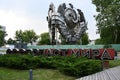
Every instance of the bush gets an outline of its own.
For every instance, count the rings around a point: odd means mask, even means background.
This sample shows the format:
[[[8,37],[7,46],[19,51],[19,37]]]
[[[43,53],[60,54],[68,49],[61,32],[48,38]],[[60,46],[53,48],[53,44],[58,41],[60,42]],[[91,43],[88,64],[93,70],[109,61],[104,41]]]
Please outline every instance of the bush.
[[[51,56],[47,57],[43,56],[39,56],[25,55],[16,55],[18,54],[11,55],[7,54],[7,55],[0,56],[0,65],[1,67],[5,67],[17,69],[23,69],[21,70],[28,69],[43,68],[48,68],[57,69],[65,74],[72,76],[77,76],[75,77],[79,76],[79,77],[91,74],[97,72],[101,70],[101,65],[99,60],[92,60],[85,58],[82,57],[78,58],[74,57],[76,56],[71,56],[67,57],[63,56]]]
[[[59,68],[60,71],[68,75],[73,76],[81,77],[84,76],[95,73],[99,71],[101,71],[101,66],[100,61],[96,60],[89,60],[84,58],[80,58],[76,60],[77,61],[72,63],[70,62],[66,63],[62,63],[62,64]]]
[[[35,58],[30,55],[23,55],[25,56],[21,55],[3,55],[5,56],[1,56],[0,59],[0,63],[1,65],[0,66],[11,68],[18,69],[25,69],[36,68],[37,62],[37,61],[38,60],[34,59]]]
[[[101,70],[101,66],[100,61],[92,60],[88,60],[90,61],[87,60],[85,61],[83,61],[78,63],[74,66],[76,70],[75,76],[76,75],[77,76],[81,75],[79,76],[84,76],[95,73]]]

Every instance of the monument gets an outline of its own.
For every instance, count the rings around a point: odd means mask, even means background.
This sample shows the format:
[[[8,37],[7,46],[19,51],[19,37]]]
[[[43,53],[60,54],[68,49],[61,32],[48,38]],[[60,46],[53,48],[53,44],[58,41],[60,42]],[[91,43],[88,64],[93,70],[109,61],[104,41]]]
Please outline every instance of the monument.
[[[56,12],[55,7],[53,3],[52,2],[49,6],[48,14],[47,18],[49,31],[50,39],[51,44],[55,45],[57,41],[57,32],[59,32],[62,37],[66,40],[66,43],[70,44],[74,44],[80,39],[81,39],[82,36],[87,29],[87,24],[85,20],[83,12],[79,9],[76,9],[70,2],[67,6],[65,3],[60,4],[58,7],[57,11]]]
[[[97,44],[95,48],[92,48],[92,45],[91,47],[86,45],[86,48],[85,48],[80,45],[70,45],[72,44],[76,44],[77,41],[80,40],[83,35],[87,29],[87,24],[85,19],[84,16],[83,12],[79,9],[76,9],[70,2],[67,6],[65,3],[63,3],[59,5],[57,10],[56,12],[55,7],[53,3],[51,3],[49,7],[48,14],[47,18],[49,31],[50,37],[50,41],[52,45],[47,45],[31,46],[27,46],[27,48],[25,49],[20,48],[16,49],[16,48],[12,50],[13,49],[7,49],[6,53],[9,54],[22,54],[22,55],[26,54],[30,54],[34,56],[44,55],[45,56],[53,56],[57,55],[62,56],[70,56],[74,54],[77,57],[83,56],[88,58],[93,59],[109,60],[114,59],[114,56],[115,50],[111,48],[104,48],[102,47],[98,48]],[[58,37],[56,36],[58,35],[57,33],[59,32],[61,36],[65,39],[67,44],[71,44],[69,45],[61,45],[57,46]]]

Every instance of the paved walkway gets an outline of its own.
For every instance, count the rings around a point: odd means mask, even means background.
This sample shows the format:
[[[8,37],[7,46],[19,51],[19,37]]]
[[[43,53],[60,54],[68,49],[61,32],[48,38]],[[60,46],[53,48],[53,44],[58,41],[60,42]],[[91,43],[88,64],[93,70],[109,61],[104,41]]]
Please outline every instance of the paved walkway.
[[[79,78],[81,79],[75,79],[78,80],[120,80],[120,66],[116,67],[108,69],[105,70],[94,74],[83,77]]]

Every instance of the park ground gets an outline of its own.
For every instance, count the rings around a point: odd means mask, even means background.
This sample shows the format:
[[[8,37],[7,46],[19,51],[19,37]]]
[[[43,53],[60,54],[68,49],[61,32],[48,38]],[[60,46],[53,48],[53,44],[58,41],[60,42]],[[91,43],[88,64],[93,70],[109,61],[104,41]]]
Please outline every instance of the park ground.
[[[33,72],[33,80],[75,80],[76,78],[77,77],[68,76],[62,73],[57,70],[51,69],[34,69]],[[29,78],[29,70],[20,70],[12,69],[1,67],[0,68],[0,80],[28,80]],[[118,59],[113,60],[109,60],[109,68],[117,66],[120,66],[120,52],[118,52]],[[3,52],[5,51],[0,51]]]

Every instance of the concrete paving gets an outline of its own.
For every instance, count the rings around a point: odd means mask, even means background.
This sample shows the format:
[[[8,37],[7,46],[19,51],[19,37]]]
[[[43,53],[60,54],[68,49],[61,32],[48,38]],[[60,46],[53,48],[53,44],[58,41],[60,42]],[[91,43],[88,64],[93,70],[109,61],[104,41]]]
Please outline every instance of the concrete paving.
[[[94,74],[83,77],[82,77],[78,79],[75,80],[120,80],[120,66],[119,66],[117,67],[116,67],[108,69],[105,70]]]

